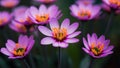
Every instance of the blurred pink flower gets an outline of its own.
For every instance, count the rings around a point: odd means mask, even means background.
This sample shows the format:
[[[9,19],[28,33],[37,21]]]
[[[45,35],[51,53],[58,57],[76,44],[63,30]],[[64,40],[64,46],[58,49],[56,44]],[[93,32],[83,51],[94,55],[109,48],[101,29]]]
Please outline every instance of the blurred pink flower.
[[[101,6],[97,5],[92,5],[92,2],[88,3],[90,2],[87,2],[87,5],[85,1],[81,1],[76,4],[73,4],[71,7],[70,5],[71,15],[81,20],[90,20],[95,18],[100,15]]]
[[[1,6],[8,8],[12,8],[19,4],[20,0],[1,0],[0,3]]]
[[[61,11],[57,9],[59,8],[55,5],[50,6],[47,10],[47,7],[45,5],[41,5],[39,8],[39,10],[35,7],[34,6],[30,7],[30,12],[29,16],[32,20],[34,23],[39,24],[45,24],[49,22],[47,21],[49,21],[54,18],[55,18],[59,19],[61,16]]]
[[[25,13],[25,11],[29,8],[25,6],[18,6],[20,7],[15,7],[17,8],[13,9],[13,14],[12,12],[13,16],[17,17]]]
[[[42,3],[46,3],[46,4],[55,2],[57,0],[34,0]]]
[[[9,24],[9,27],[13,30],[17,32],[24,33],[28,32],[27,31],[27,27],[26,29],[25,25],[22,24],[15,21],[11,21],[13,22]]]
[[[76,22],[71,25],[70,24],[70,20],[69,19],[65,19],[62,23],[60,27],[59,24],[57,20],[55,19],[51,21],[50,22],[50,26],[51,30],[50,31],[47,27],[43,26],[39,26],[38,28],[40,32],[49,37],[46,37],[41,40],[41,44],[46,45],[52,44],[55,48],[56,47],[67,48],[68,47],[68,43],[75,43],[79,41],[79,39],[73,37],[79,36],[78,35],[82,32],[80,31],[76,31],[79,25],[77,22]]]
[[[105,40],[105,36],[103,36],[103,35],[98,38],[96,34],[94,32],[91,37],[88,33],[87,38],[87,42],[85,38],[83,38],[83,41],[85,48],[83,47],[82,49],[91,56],[95,58],[99,58],[104,57],[108,55],[113,53],[112,48],[113,50],[114,46],[109,46],[110,40]]]
[[[116,14],[120,14],[120,0],[103,0],[104,3],[102,4],[102,8],[107,11],[109,12],[114,11]]]
[[[2,11],[1,13],[0,11],[0,26],[3,26],[10,22],[11,17],[12,17],[10,13],[6,11]]]
[[[35,41],[34,42],[33,36],[28,37],[23,35],[20,35],[17,43],[16,43],[13,41],[8,39],[6,44],[6,48],[2,47],[4,48],[1,48],[1,52],[6,55],[10,57],[7,58],[12,59],[16,59],[25,57],[30,51],[31,50],[33,46]]]

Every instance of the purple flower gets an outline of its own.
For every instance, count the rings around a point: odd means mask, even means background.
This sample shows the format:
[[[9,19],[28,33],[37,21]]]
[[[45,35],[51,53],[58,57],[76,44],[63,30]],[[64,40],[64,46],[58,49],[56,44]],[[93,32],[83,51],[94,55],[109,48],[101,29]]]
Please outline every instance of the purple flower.
[[[95,18],[100,15],[100,11],[101,7],[98,5],[91,5],[93,4],[88,1],[87,5],[85,1],[81,1],[76,4],[73,4],[70,8],[72,16],[73,16],[81,20],[90,20]]]
[[[1,0],[0,3],[0,5],[7,8],[11,8],[14,7],[19,4],[20,1],[18,0]]]
[[[10,57],[7,58],[12,59],[23,58],[24,57],[29,53],[32,48],[34,44],[34,41],[33,36],[30,36],[29,38],[26,36],[20,35],[17,43],[15,43],[15,42],[11,40],[7,40],[6,47],[7,48],[2,47],[4,48],[1,48],[1,52],[6,55]]]
[[[9,22],[11,18],[12,17],[10,13],[6,11],[2,11],[1,13],[0,11],[0,26],[4,26],[5,24],[9,23]]]
[[[56,1],[57,0],[34,0],[42,3],[48,3],[46,4],[51,3],[52,3]]]
[[[20,16],[20,15],[25,13],[25,11],[29,8],[25,6],[18,6],[20,7],[16,7],[13,11],[13,15],[16,17]]]
[[[59,8],[55,5],[50,6],[47,10],[47,7],[45,5],[41,5],[39,8],[39,10],[35,7],[34,6],[30,7],[30,13],[29,17],[31,18],[34,23],[39,24],[44,24],[48,23],[48,21],[54,18],[55,18],[59,19],[60,17],[60,15],[61,11],[57,9]]]
[[[9,24],[9,27],[13,30],[17,32],[24,33],[28,32],[27,31],[27,27],[26,29],[25,25],[22,24],[15,21],[11,21],[13,22]]]
[[[17,21],[17,22],[25,25],[29,25],[29,26],[33,24],[34,24],[29,16],[29,9],[27,9],[24,13],[19,16],[15,17],[15,21]]]
[[[107,11],[109,12],[113,10],[113,8],[116,14],[120,14],[120,0],[103,0],[104,3],[102,4],[102,8]]]
[[[103,36],[103,35],[98,38],[96,34],[94,32],[91,37],[88,33],[87,38],[87,42],[85,38],[83,38],[83,41],[85,48],[83,47],[82,49],[91,56],[95,58],[99,58],[104,57],[108,55],[113,53],[113,51],[110,51],[115,47],[113,46],[109,46],[110,40],[105,40],[105,36]]]
[[[71,25],[70,24],[70,20],[69,19],[65,19],[62,23],[60,27],[59,24],[57,20],[55,19],[51,21],[50,22],[50,26],[51,30],[50,31],[47,27],[43,26],[39,26],[38,28],[40,32],[49,37],[46,37],[41,40],[41,44],[43,45],[47,45],[51,44],[55,47],[67,48],[68,47],[68,43],[75,43],[79,41],[79,39],[75,38],[73,37],[75,37],[81,33],[81,31],[76,31],[76,30],[78,27],[79,26],[77,22],[76,22]]]

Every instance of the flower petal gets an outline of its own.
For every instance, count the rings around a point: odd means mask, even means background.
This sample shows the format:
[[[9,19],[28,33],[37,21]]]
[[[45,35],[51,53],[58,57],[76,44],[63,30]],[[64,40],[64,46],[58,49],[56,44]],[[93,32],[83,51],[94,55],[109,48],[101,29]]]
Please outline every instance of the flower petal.
[[[77,23],[74,23],[68,27],[67,32],[68,30],[68,34],[69,34],[73,33],[78,27],[80,25],[76,22]]]
[[[91,52],[85,48],[81,48],[88,54]]]
[[[81,33],[81,31],[77,31],[67,36],[67,38],[73,38],[77,36]]]
[[[9,56],[13,56],[13,54],[12,54],[5,48],[1,48],[1,52],[6,55]]]
[[[55,41],[52,46],[55,47],[59,47],[59,42]]]
[[[46,37],[41,40],[41,44],[46,45],[52,44],[52,43],[56,41],[52,38],[50,37]]]
[[[51,29],[55,28],[59,28],[59,24],[57,20],[58,19],[53,19],[51,20],[50,21],[50,27]]]
[[[60,42],[59,45],[61,48],[67,48],[68,47],[68,43],[62,42]]]
[[[39,26],[38,28],[40,32],[47,36],[52,36],[52,31],[48,29],[48,28],[43,26]]]
[[[83,38],[83,42],[85,47],[86,47],[86,49],[90,50],[90,48],[88,44],[88,43],[85,38]]]
[[[62,28],[68,28],[70,24],[70,20],[67,18],[62,22],[61,27]]]
[[[110,46],[105,50],[102,52],[105,53],[111,51],[114,47],[115,46]]]
[[[42,4],[39,8],[39,14],[43,14],[47,13],[47,9],[46,6]]]
[[[31,6],[33,7],[30,7],[30,13],[35,19],[37,14],[38,16],[38,10],[35,6]],[[33,12],[33,10],[34,10],[34,11]]]
[[[71,38],[64,40],[64,42],[69,43],[75,43],[79,41],[79,39],[74,38]]]

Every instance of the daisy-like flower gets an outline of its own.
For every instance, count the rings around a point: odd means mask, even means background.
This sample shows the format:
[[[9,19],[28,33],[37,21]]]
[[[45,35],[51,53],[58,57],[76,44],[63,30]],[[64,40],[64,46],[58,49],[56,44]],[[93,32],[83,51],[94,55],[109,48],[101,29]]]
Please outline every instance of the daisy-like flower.
[[[55,18],[59,19],[61,15],[60,16],[61,11],[57,9],[59,8],[55,5],[50,6],[47,10],[47,7],[45,5],[41,5],[39,8],[39,10],[35,7],[31,6],[33,7],[30,7],[30,13],[29,17],[31,18],[34,23],[39,24],[44,24],[48,23],[48,21],[54,18]]]
[[[82,48],[86,53],[95,58],[99,58],[104,57],[108,55],[113,53],[112,48],[113,50],[114,46],[109,46],[110,40],[105,40],[105,36],[103,36],[103,35],[98,38],[96,34],[94,32],[91,37],[88,33],[87,38],[87,42],[85,38],[83,38],[83,41],[85,48],[84,47]]]
[[[6,55],[10,57],[7,58],[12,59],[23,58],[24,57],[29,53],[32,48],[34,44],[34,41],[33,36],[28,37],[23,35],[20,35],[17,43],[15,43],[15,42],[11,40],[7,40],[6,47],[7,48],[2,47],[4,48],[1,48],[1,52]]]
[[[18,0],[1,0],[0,3],[0,5],[7,8],[11,8],[14,7],[19,4],[20,1]]]
[[[11,21],[13,22],[9,24],[9,27],[13,30],[17,32],[24,33],[28,32],[27,31],[27,27],[26,29],[25,25],[22,24],[15,21]]]
[[[54,19],[55,20],[50,21],[50,26],[51,30],[50,31],[47,27],[43,26],[39,26],[38,28],[40,32],[47,36],[49,36],[44,38],[41,40],[41,44],[44,45],[52,44],[55,48],[56,47],[67,48],[68,47],[68,43],[75,43],[79,41],[79,39],[75,38],[73,37],[75,37],[81,33],[80,31],[76,31],[76,30],[78,27],[78,23],[76,23],[76,22],[71,25],[70,26],[70,22],[69,19],[65,19],[62,23],[60,27],[58,21]]]
[[[42,3],[48,3],[46,4],[51,3],[52,3],[56,1],[57,0],[35,0]]]
[[[4,26],[5,24],[9,23],[9,22],[11,18],[12,17],[10,13],[6,11],[2,11],[1,13],[0,11],[0,26]]]
[[[29,25],[29,26],[33,24],[32,20],[31,19],[29,16],[29,9],[27,9],[24,13],[19,16],[15,17],[15,21],[19,22],[20,23],[25,25]]]
[[[17,7],[14,9],[12,14],[16,17],[20,16],[20,15],[25,13],[25,11],[29,8],[25,6],[20,6],[18,7]]]
[[[114,10],[116,12],[114,13],[120,14],[120,0],[103,0],[104,3],[102,4],[102,8],[107,11],[109,12]]]
[[[92,5],[92,3],[87,3],[87,5],[85,1],[80,1],[79,3],[75,4],[74,3],[71,7],[70,5],[71,15],[81,20],[89,20],[93,19],[98,16],[100,15],[100,11],[101,7],[97,5]]]

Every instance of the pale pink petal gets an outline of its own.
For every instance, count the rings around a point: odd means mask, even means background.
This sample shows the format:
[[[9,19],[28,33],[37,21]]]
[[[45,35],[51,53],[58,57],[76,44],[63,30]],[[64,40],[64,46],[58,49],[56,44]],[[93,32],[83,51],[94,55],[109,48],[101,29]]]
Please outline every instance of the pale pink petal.
[[[13,54],[9,52],[6,48],[1,48],[1,52],[6,55],[9,56],[13,56]]]
[[[77,36],[81,33],[81,31],[77,31],[67,36],[67,38],[73,38]]]
[[[83,38],[83,42],[85,47],[86,47],[86,49],[90,50],[90,48],[88,44],[88,43],[85,38]]]
[[[67,48],[68,47],[68,43],[62,42],[60,42],[59,45],[59,47],[63,48]]]
[[[52,38],[50,37],[46,37],[42,39],[41,42],[42,45],[48,45],[53,43],[54,42],[56,41]]]
[[[79,39],[74,38],[71,38],[64,40],[64,42],[69,43],[74,43],[79,42]]]
[[[68,28],[70,24],[70,20],[67,18],[65,19],[64,20],[61,25],[61,28]]]

